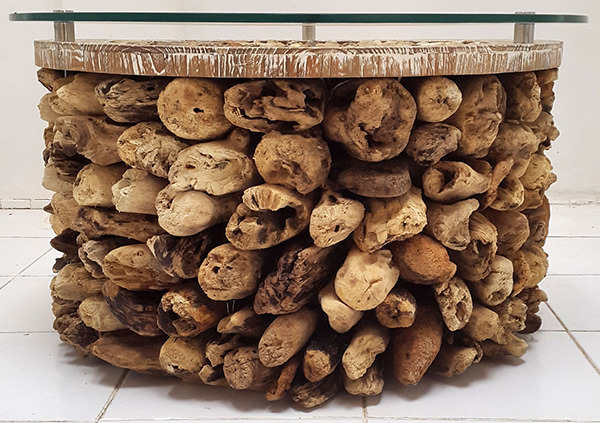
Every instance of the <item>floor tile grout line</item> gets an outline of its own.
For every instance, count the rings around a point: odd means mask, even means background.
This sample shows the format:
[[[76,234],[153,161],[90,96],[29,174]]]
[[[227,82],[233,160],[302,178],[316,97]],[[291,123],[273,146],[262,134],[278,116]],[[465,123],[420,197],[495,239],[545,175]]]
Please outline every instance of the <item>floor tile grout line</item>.
[[[371,417],[372,419],[381,420],[391,420],[400,422],[405,421],[413,421],[426,422],[430,421],[439,422],[469,422],[473,421],[480,422],[488,422],[492,423],[496,422],[515,423],[544,423],[548,422],[555,423],[571,423],[576,421],[572,419],[549,419],[527,418],[495,417],[413,417],[406,417],[388,416],[386,417]],[[577,423],[600,423],[600,420],[576,420]]]
[[[106,402],[100,411],[98,415],[95,420],[95,423],[97,423],[103,418],[105,414],[115,397],[124,382],[126,378],[129,373],[129,369],[125,369],[122,373],[117,382],[113,390],[109,396]]]
[[[361,397],[361,403],[362,411],[363,423],[368,423],[368,417],[367,408],[366,397]]]
[[[600,374],[600,369],[585,350],[580,344],[575,337],[571,332],[566,325],[551,306],[547,302],[546,304],[549,310],[553,313],[555,317],[564,328],[567,334],[589,363],[599,376]]]
[[[13,278],[0,287],[0,291],[8,285],[18,277],[22,275],[23,271],[24,272],[32,266],[48,253],[54,249],[50,247],[39,256],[30,263],[15,275],[11,277]]]

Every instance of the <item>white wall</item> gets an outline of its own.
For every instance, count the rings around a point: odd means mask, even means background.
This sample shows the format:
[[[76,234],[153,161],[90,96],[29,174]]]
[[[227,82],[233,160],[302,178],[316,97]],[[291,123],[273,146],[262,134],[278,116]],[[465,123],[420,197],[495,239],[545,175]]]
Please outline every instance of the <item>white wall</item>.
[[[489,1],[455,0],[451,2],[439,0],[423,0],[418,2],[338,0],[331,1],[317,0],[290,1],[258,0],[251,2],[226,2],[222,0],[186,1],[148,0],[119,1],[110,0],[2,0],[0,4],[0,100],[0,207],[15,205],[10,199],[47,199],[51,194],[40,186],[42,172],[43,124],[38,117],[36,104],[45,91],[36,81],[36,68],[33,63],[33,40],[52,38],[52,24],[43,22],[8,22],[8,13],[15,11],[47,11],[58,8],[72,9],[78,11],[161,11],[335,12],[480,13],[511,13],[522,10],[533,10],[539,13],[573,13],[590,15],[590,24],[537,24],[536,39],[552,39],[565,41],[564,57],[556,90],[557,99],[554,111],[556,122],[562,134],[549,154],[559,179],[550,192],[552,201],[600,201],[600,166],[596,163],[600,157],[600,27],[596,23],[600,17],[600,2],[593,0],[566,1],[562,0],[519,0]],[[86,24],[78,23],[75,28],[77,38],[164,39],[284,39],[299,38],[301,31],[297,25],[249,26],[198,25]],[[321,26],[317,28],[317,37],[321,39],[451,39],[512,38],[512,24],[478,25]]]

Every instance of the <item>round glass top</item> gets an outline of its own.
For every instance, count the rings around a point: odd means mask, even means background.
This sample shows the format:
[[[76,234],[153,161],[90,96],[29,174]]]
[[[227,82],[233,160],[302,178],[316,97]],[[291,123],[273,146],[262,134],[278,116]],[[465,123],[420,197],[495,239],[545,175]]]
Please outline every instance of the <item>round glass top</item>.
[[[341,24],[444,24],[467,23],[587,23],[587,16],[568,14],[542,14],[526,13],[504,14],[475,14],[387,13],[362,14],[358,13],[215,13],[191,12],[61,12],[17,12],[9,15],[10,21],[32,21],[115,22],[182,23],[276,23]]]

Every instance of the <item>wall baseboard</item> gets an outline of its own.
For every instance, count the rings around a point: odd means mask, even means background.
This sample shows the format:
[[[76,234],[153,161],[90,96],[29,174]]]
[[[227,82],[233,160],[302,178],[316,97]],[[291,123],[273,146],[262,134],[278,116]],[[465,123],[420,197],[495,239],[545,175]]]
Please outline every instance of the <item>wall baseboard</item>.
[[[0,199],[0,209],[33,209],[35,210],[42,209],[50,203],[50,199],[45,198],[43,199],[31,199],[17,198],[15,199]]]

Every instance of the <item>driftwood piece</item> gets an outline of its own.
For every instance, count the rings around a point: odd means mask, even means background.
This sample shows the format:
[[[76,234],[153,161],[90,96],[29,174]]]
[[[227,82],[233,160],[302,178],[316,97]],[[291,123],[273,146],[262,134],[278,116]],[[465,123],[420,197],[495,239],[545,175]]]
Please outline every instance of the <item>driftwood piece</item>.
[[[419,382],[436,357],[441,347],[442,341],[443,324],[437,308],[431,304],[418,304],[415,322],[409,327],[392,330],[390,365],[393,376],[403,385],[413,385]]]
[[[322,404],[333,397],[339,391],[341,384],[340,375],[336,372],[335,372],[319,382],[299,382],[293,385],[290,394],[291,400],[303,407],[308,408],[312,408]]]
[[[527,124],[536,136],[542,150],[550,149],[553,141],[561,134],[555,125],[554,118],[548,111],[542,111],[537,119],[533,122]]]
[[[445,377],[451,377],[465,372],[469,366],[476,362],[478,354],[477,349],[473,347],[460,346],[443,343],[441,348],[430,368],[432,372]]]
[[[285,315],[278,316],[267,328],[260,339],[258,346],[258,351],[260,360],[266,367],[274,367],[282,365],[302,349],[314,332],[316,328],[319,316],[316,310],[312,310],[305,307],[297,312]]]
[[[105,117],[89,116],[65,116],[57,119],[55,123],[55,128],[56,132],[54,140],[67,154],[76,153],[80,154],[98,165],[106,166],[117,163],[121,161],[117,151],[117,140],[126,128],[124,126],[112,123]]]
[[[113,207],[112,194],[112,186],[120,180],[126,169],[125,165],[121,164],[116,164],[109,166],[102,166],[91,163],[82,168],[78,174],[73,186],[73,198],[81,206]]]
[[[184,338],[180,337],[171,337],[161,346],[159,357],[159,361],[162,369],[167,373],[190,383],[201,383],[202,381],[199,374],[202,369],[208,362],[205,356],[205,348],[207,340],[206,336]]]
[[[334,372],[341,360],[344,350],[344,346],[348,339],[325,325],[323,325],[318,328],[306,347],[304,351],[302,363],[302,371],[307,380],[311,382],[317,382]]]
[[[506,257],[510,257],[520,249],[529,237],[530,233],[529,228],[529,222],[527,218],[524,214],[513,211],[497,211],[488,209],[483,213],[496,228],[498,233],[497,244],[498,248],[497,253]]]
[[[347,159],[342,161],[338,166],[341,170],[335,172],[335,184],[338,189],[345,189],[364,197],[377,198],[391,198],[398,197],[408,192],[411,187],[411,180],[408,168],[408,163],[406,159],[402,157],[397,157],[392,159],[374,163],[365,162],[353,159]]]
[[[467,335],[475,341],[483,341],[491,338],[496,335],[496,334],[500,328],[500,322],[498,314],[486,307],[475,303],[473,306],[473,310],[470,318],[468,322],[462,330]]]
[[[202,291],[196,282],[192,280],[171,289],[162,296],[158,309],[158,313],[157,317],[158,325],[163,331],[171,336],[195,336],[209,329],[216,327],[218,322],[226,313],[225,303],[220,302],[216,302],[209,299]]]
[[[174,277],[166,273],[152,254],[149,248],[144,244],[135,244],[119,247],[109,252],[104,258],[103,271],[110,278],[112,282],[128,290],[160,290],[167,289],[180,281],[179,277]]]
[[[249,142],[250,138],[248,133],[236,128],[227,139],[196,144],[186,148],[180,152],[169,170],[169,180],[173,188],[178,191],[195,190],[205,192],[212,195],[219,196],[228,194],[243,190],[257,184],[260,180],[255,166],[250,155]]]
[[[184,237],[194,235],[210,227],[226,221],[230,217],[239,201],[239,195],[235,194],[219,197],[214,197],[202,192],[193,190],[180,192],[175,190],[171,185],[167,185],[157,196],[155,205],[158,216],[158,224],[171,235]]]
[[[217,245],[224,243],[225,239],[222,226],[217,225],[199,233],[188,237],[177,237],[167,234],[156,235],[147,240],[146,244],[162,268],[167,274],[185,279],[197,277],[199,269],[209,251]]]
[[[528,266],[528,276],[527,281],[525,284],[525,288],[535,288],[543,279],[546,275],[549,265],[547,255],[541,247],[531,246],[520,250],[524,253],[524,258]]]
[[[508,340],[505,344],[499,344],[490,340],[480,343],[486,358],[499,359],[508,355],[516,357],[521,357],[527,351],[528,345],[525,341],[516,335],[511,333]]]
[[[507,96],[506,113],[505,118],[512,119],[519,121],[532,122],[538,118],[542,110],[541,93],[541,89],[537,82],[535,72],[519,72],[517,73],[500,73],[498,77],[506,91]]]
[[[165,373],[160,364],[160,351],[165,339],[162,337],[148,337],[137,335],[128,331],[120,331],[102,335],[100,339],[93,343],[90,347],[91,354],[114,366],[133,370],[140,373],[159,374]]]
[[[275,130],[264,135],[256,148],[253,158],[259,173],[268,184],[278,184],[297,191],[302,194],[307,194],[324,185],[328,176],[331,164],[331,155],[327,143],[321,138],[312,134],[283,134]]]
[[[224,110],[225,115],[230,122],[239,127],[248,129],[255,132],[284,131],[298,132],[311,128],[319,124],[323,119],[325,87],[321,80],[286,79],[263,79],[237,84],[225,91],[224,97],[225,101]]]
[[[445,156],[457,150],[461,136],[460,130],[454,126],[442,123],[432,123],[419,126],[412,130],[406,149],[406,154],[416,163],[421,166],[430,166],[436,164]]]
[[[145,242],[150,237],[165,232],[158,224],[155,216],[131,213],[120,213],[112,210],[91,208],[92,207],[81,207],[72,222],[71,229],[84,233],[87,237],[91,239],[109,235],[118,236],[135,240],[141,242]]]
[[[260,338],[269,324],[271,320],[268,316],[260,315],[257,314],[252,306],[247,306],[224,317],[220,320],[217,326],[217,332],[225,334],[238,334],[246,338]]]
[[[121,179],[111,186],[112,202],[117,210],[121,212],[135,213],[157,215],[155,203],[159,192],[166,187],[168,181],[150,174],[144,170],[134,169],[128,169],[122,175]]]
[[[460,251],[449,251],[453,262],[457,264],[457,272],[460,277],[468,281],[478,281],[486,277],[490,272],[490,264],[497,251],[497,240],[498,234],[494,225],[484,216],[477,212],[472,214],[469,222],[470,242],[464,250]]]
[[[79,302],[90,296],[100,293],[103,285],[106,280],[94,278],[85,268],[81,263],[68,264],[62,268],[52,280],[50,287],[53,296],[65,300]]]
[[[344,388],[349,394],[361,396],[365,397],[370,396],[378,396],[383,390],[384,385],[383,366],[380,360],[376,360],[367,370],[364,375],[356,379],[350,379],[344,372],[342,375],[342,379]]]
[[[87,326],[99,332],[107,332],[119,330],[127,328],[116,317],[102,294],[97,294],[83,300],[78,308],[78,315]]]
[[[495,210],[504,212],[506,211],[519,210],[525,201],[525,190],[523,185],[519,178],[512,173],[508,173],[497,186],[495,198],[489,204],[489,208]],[[496,167],[507,160],[514,161],[510,156],[499,163]]]
[[[223,335],[215,339],[211,340],[207,343],[205,355],[213,368],[223,364],[225,356],[231,351],[239,347],[247,345],[242,337],[238,335]]]
[[[418,284],[429,285],[447,282],[454,276],[457,268],[455,264],[451,262],[447,250],[438,241],[424,234],[418,234],[404,241],[394,243],[390,245],[394,262],[399,270],[399,276],[403,279],[412,283]]]
[[[361,311],[373,309],[383,302],[398,280],[399,272],[392,259],[392,254],[389,250],[383,249],[371,253],[363,252],[354,247],[348,254],[343,264],[336,274],[334,283],[336,295],[347,305],[355,310]]]
[[[285,314],[297,311],[310,301],[325,284],[330,281],[343,261],[343,248],[328,247],[323,249],[316,246],[296,243],[288,246],[278,260],[276,268],[266,276],[259,286],[254,299],[254,310],[260,314]]]
[[[341,144],[350,155],[360,160],[372,162],[377,162],[395,157],[402,152],[408,143],[410,132],[416,116],[417,108],[414,100],[408,91],[395,79],[372,79],[353,81],[354,89],[343,93],[342,104],[337,105],[335,100],[336,90],[334,90],[334,100],[326,111],[323,128],[328,138]],[[347,91],[343,89],[337,91]]]
[[[254,293],[263,274],[263,267],[265,255],[262,251],[253,251],[236,249],[231,243],[225,243],[210,250],[198,270],[197,277],[199,283],[203,290],[210,299],[221,301],[245,298]]]
[[[468,286],[459,277],[454,277],[446,282],[434,285],[433,288],[434,295],[439,307],[442,317],[447,328],[451,331],[455,331],[463,328],[467,323],[471,316],[473,308],[473,303],[471,293]]]
[[[556,175],[552,171],[552,166],[549,159],[543,154],[533,154],[525,172],[520,180],[525,190],[523,209],[530,209],[540,207],[543,203],[544,195],[546,191],[557,179]]]
[[[81,302],[75,301],[65,300],[55,296],[51,295],[52,300],[51,307],[53,315],[58,318],[64,315],[76,313],[78,309]]]
[[[531,246],[543,247],[549,232],[550,208],[548,199],[544,194],[542,205],[534,209],[524,211],[529,223],[529,237],[524,245]]]
[[[330,327],[339,333],[346,333],[362,318],[363,312],[354,309],[345,304],[337,295],[335,291],[335,287],[334,283],[330,283],[319,291],[318,297],[322,310],[327,316]]]
[[[491,175],[478,172],[478,171],[464,162],[450,161],[441,161],[436,164],[428,168],[423,175],[422,180],[424,195],[433,200],[440,203],[452,203],[463,200],[476,194],[480,194],[485,192],[489,189],[491,182]]]
[[[223,369],[225,377],[228,383],[233,389],[240,390],[246,389],[257,390],[265,389],[269,385],[277,378],[280,372],[278,368],[264,366],[259,357],[258,349],[255,345],[239,347],[227,353],[224,359]]]
[[[310,215],[314,202],[312,197],[304,196],[278,185],[264,184],[249,188],[243,192],[242,202],[231,216],[226,228],[226,235],[229,241],[237,248],[245,250],[265,249],[281,243],[295,236],[308,226],[310,219]]]
[[[297,354],[289,360],[282,366],[281,371],[278,377],[271,385],[267,391],[265,396],[268,401],[275,401],[284,398],[290,390],[296,375],[297,370],[300,365],[301,361],[299,354]]]
[[[79,213],[81,208],[74,199],[71,193],[67,192],[57,192],[52,195],[50,206],[52,213],[50,217],[50,222],[53,230],[57,235],[68,229],[76,231],[79,231],[75,222]]]
[[[480,209],[483,210],[489,207],[498,199],[500,186],[509,174],[514,161],[511,157],[498,162],[493,166],[490,178],[490,186],[486,192],[477,197],[480,203]]]
[[[474,199],[468,199],[452,204],[440,204],[432,202],[428,202],[426,211],[427,219],[427,225],[424,230],[425,233],[437,239],[441,244],[450,249],[460,251],[465,249],[470,242],[469,221],[470,215],[479,208],[479,202]]]
[[[118,77],[105,80],[95,86],[95,93],[98,101],[102,107],[102,111],[114,121],[124,123],[135,123],[158,119],[157,102],[160,93],[170,81],[165,78],[151,78],[137,79],[125,77]]]
[[[115,237],[104,237],[98,240],[90,240],[82,243],[77,252],[79,258],[85,267],[91,274],[94,278],[106,278],[103,269],[105,256],[114,249],[131,243],[131,241],[125,238]]]
[[[143,291],[133,292],[122,288],[108,280],[103,287],[102,292],[111,310],[118,320],[129,329],[141,336],[148,337],[160,336],[164,334],[157,325],[157,310],[162,294],[161,292],[149,291]]]
[[[189,145],[181,141],[171,133],[159,122],[143,122],[124,130],[119,137],[117,143],[117,149],[120,159],[127,164],[132,167],[140,170],[144,170],[153,175],[162,178],[167,178],[169,170],[175,161],[179,153]]]
[[[53,91],[54,87],[56,81],[65,77],[64,71],[46,68],[39,68],[36,74],[37,78],[41,85],[45,87],[49,91]]]
[[[323,248],[327,248],[340,242],[347,238],[359,225],[362,221],[364,216],[364,206],[360,201],[345,197],[338,193],[327,189],[322,195],[320,200],[311,212],[309,227],[309,232],[316,246]]]
[[[85,357],[89,354],[91,345],[98,339],[99,335],[97,331],[85,325],[85,324],[78,315],[76,311],[72,313],[62,315],[56,318],[53,324],[53,328],[58,332],[62,341],[67,343],[74,347],[79,353]]]
[[[375,314],[378,322],[383,326],[389,328],[399,328],[411,326],[414,322],[417,304],[413,295],[404,287],[397,284],[381,303],[375,309]]]
[[[207,140],[219,138],[229,131],[231,124],[225,117],[223,110],[223,86],[219,80],[195,78],[176,78],[170,82],[160,93],[157,103],[159,117],[169,131],[182,138],[192,140]]]
[[[417,107],[417,119],[426,122],[441,122],[447,119],[457,111],[462,101],[462,94],[459,88],[454,81],[446,77],[440,76],[430,76],[432,77],[410,78],[401,80],[414,97]]]
[[[519,178],[523,176],[528,166],[532,155],[538,150],[539,144],[538,139],[530,128],[523,123],[503,122],[499,128],[497,136],[489,151],[487,158],[493,163],[497,163],[510,157],[513,159],[514,163],[511,169],[511,173],[514,177]]]
[[[385,199],[365,199],[366,213],[362,222],[353,234],[353,239],[359,250],[367,252],[373,252],[392,242],[405,240],[421,232],[427,223],[426,206],[421,196],[421,191],[415,187],[411,187],[407,193],[397,198]]]
[[[462,101],[458,109],[446,122],[458,128],[462,134],[457,152],[459,156],[479,158],[485,157],[497,134],[506,109],[506,93],[497,77],[493,75],[484,75],[480,76],[467,76],[454,79],[462,93]]]
[[[367,371],[373,364],[377,356],[385,351],[390,340],[390,330],[375,323],[375,322],[361,324],[354,333],[348,346],[345,350],[342,357],[342,363],[345,374],[349,379],[355,380],[364,376]]]
[[[229,385],[224,377],[223,366],[213,367],[207,364],[202,367],[202,368],[198,374],[202,382],[207,385],[216,386],[229,387]]]

